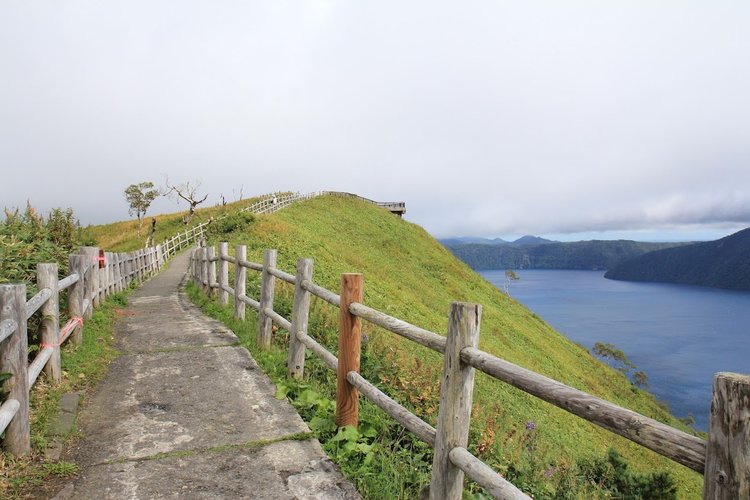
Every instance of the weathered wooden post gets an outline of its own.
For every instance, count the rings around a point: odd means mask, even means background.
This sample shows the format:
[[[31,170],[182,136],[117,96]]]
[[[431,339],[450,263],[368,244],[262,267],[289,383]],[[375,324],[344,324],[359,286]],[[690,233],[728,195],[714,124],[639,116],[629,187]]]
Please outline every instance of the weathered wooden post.
[[[8,398],[17,400],[20,404],[19,408],[6,429],[4,443],[7,450],[17,456],[27,454],[31,450],[30,439],[28,370],[28,351],[26,306],[26,284],[7,284],[0,286],[0,321],[9,320],[15,322],[16,328],[10,336],[0,343],[0,373],[10,373],[14,376],[5,382],[5,388],[9,391]]]
[[[98,247],[82,247],[79,252],[87,257],[87,273],[88,277],[87,282],[87,292],[85,298],[90,300],[93,307],[99,307],[99,278],[98,267],[94,267],[98,260],[99,251]]]
[[[220,306],[226,306],[228,303],[228,292],[224,289],[229,286],[228,275],[228,263],[225,259],[228,255],[228,242],[220,242],[218,245],[218,283],[219,287],[218,292],[218,298]]]
[[[42,346],[50,346],[54,349],[53,353],[44,368],[45,374],[55,383],[59,383],[61,379],[61,364],[59,340],[59,301],[58,278],[58,265],[53,263],[39,263],[37,266],[37,283],[39,290],[47,288],[52,292],[51,297],[40,307],[41,315],[40,334]]]
[[[122,279],[122,273],[121,260],[120,253],[113,253],[113,261],[114,267],[113,272],[115,285],[114,288],[115,293],[121,292],[123,288]]]
[[[201,285],[203,292],[207,294],[210,293],[210,289],[208,285],[208,271],[209,265],[207,257],[207,247],[201,247],[199,254],[201,269]]]
[[[82,311],[84,319],[90,319],[93,313],[94,301],[93,299],[95,282],[96,277],[91,257],[88,255],[84,254],[83,283],[84,284],[82,301],[83,309]]]
[[[291,378],[302,379],[304,373],[305,345],[297,339],[297,334],[301,332],[307,335],[310,302],[310,293],[301,287],[304,280],[312,281],[313,267],[313,263],[312,259],[299,259],[297,262],[294,298],[291,320],[291,330],[289,333],[289,349],[287,362],[288,374]]]
[[[276,264],[277,249],[266,249],[264,255],[258,317],[258,344],[262,349],[266,349],[270,348],[272,337],[272,318],[266,315],[264,311],[267,308],[273,309],[275,285],[275,277],[269,271],[270,268],[275,268]]]
[[[361,319],[350,312],[349,307],[351,303],[361,303],[363,295],[363,275],[353,273],[341,274],[340,305],[340,318],[339,341],[335,421],[338,426],[358,426],[358,390],[349,383],[346,378],[350,371],[359,372],[360,364],[361,332]]]
[[[245,303],[240,300],[240,297],[245,295],[246,291],[246,270],[241,264],[242,261],[246,260],[246,245],[236,245],[235,252],[235,260],[234,307],[234,318],[236,319],[245,320]]]
[[[69,256],[69,264],[70,272],[78,274],[79,278],[77,282],[72,285],[67,289],[68,305],[68,314],[70,318],[84,318],[83,304],[85,291],[86,260],[85,256],[73,254]],[[82,344],[82,327],[79,323],[75,328],[70,340],[76,345]]]
[[[216,295],[213,287],[216,282],[216,270],[217,268],[215,258],[215,248],[211,246],[207,248],[208,274],[208,279],[207,292],[210,297],[214,297]]]
[[[704,476],[704,499],[718,499],[725,500],[750,498],[750,376],[724,372],[715,374],[709,422],[709,436],[706,452],[706,462]]]
[[[430,488],[430,500],[458,500],[462,499],[464,473],[450,461],[449,454],[454,447],[467,447],[472,404],[474,377],[474,368],[465,364],[460,361],[461,349],[478,346],[482,307],[476,304],[455,303],[451,304],[441,385],[435,449],[434,455]]]
[[[105,300],[109,293],[110,280],[109,279],[109,261],[107,257],[108,253],[100,249],[100,254],[99,259],[103,259],[103,264],[97,261],[97,268],[99,269],[100,281],[100,302]]]

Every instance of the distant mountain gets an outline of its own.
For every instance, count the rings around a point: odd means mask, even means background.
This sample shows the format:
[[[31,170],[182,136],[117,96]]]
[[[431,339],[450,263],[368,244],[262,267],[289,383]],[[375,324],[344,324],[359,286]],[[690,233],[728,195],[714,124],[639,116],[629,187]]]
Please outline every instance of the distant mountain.
[[[535,236],[530,235],[526,235],[512,242],[512,243],[518,245],[535,245],[544,244],[555,243],[555,241]]]
[[[472,243],[444,244],[451,252],[474,269],[558,269],[603,270],[610,269],[631,258],[653,251],[685,244],[681,243],[650,243],[625,240],[607,241],[598,240],[574,242],[545,242],[536,244],[521,244],[513,243],[502,245],[492,245]]]
[[[612,268],[606,273],[605,277],[618,280],[678,283],[700,285],[721,288],[741,290],[750,290],[750,227],[734,234],[714,241],[704,242],[652,252],[626,261]]]
[[[452,246],[466,244],[497,245],[511,244],[508,241],[498,238],[491,239],[479,237],[454,237],[437,240],[446,247]]]

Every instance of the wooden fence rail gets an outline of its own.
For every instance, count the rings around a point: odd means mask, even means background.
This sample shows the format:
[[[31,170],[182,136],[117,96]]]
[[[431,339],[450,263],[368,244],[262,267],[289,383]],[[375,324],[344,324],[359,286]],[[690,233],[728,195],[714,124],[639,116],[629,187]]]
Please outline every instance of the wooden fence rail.
[[[15,455],[24,455],[31,450],[29,415],[29,392],[42,372],[55,384],[62,379],[60,348],[70,337],[73,344],[81,345],[85,320],[91,317],[92,309],[99,306],[110,294],[119,292],[148,278],[164,265],[169,254],[162,245],[127,253],[104,252],[95,247],[82,247],[79,254],[69,255],[70,275],[58,280],[58,264],[42,263],[37,265],[36,280],[39,291],[27,301],[25,284],[0,284],[0,372],[13,374],[4,386],[10,392],[0,408],[0,434],[4,433],[3,448]],[[33,361],[28,363],[27,321],[39,311],[39,327],[40,347]],[[66,293],[68,322],[60,327],[61,293]],[[171,249],[178,249],[180,245],[172,245]]]
[[[720,373],[715,378],[708,442],[702,439],[516,365],[478,349],[481,305],[452,303],[447,336],[426,330],[361,304],[362,275],[343,274],[340,295],[312,282],[312,259],[299,259],[295,275],[276,269],[276,250],[266,250],[263,264],[247,261],[245,245],[237,245],[234,257],[228,255],[228,244],[220,243],[214,257],[203,247],[192,251],[190,268],[193,280],[211,294],[215,288],[233,298],[236,318],[244,318],[244,306],[249,305],[259,312],[258,342],[264,349],[270,345],[269,320],[289,331],[288,375],[293,378],[302,378],[306,348],[338,374],[336,424],[356,426],[358,393],[370,400],[406,428],[435,449],[430,495],[432,499],[461,499],[465,473],[496,498],[528,498],[525,494],[467,451],[474,370],[478,370],[639,444],[705,475],[704,498],[749,498],[750,492],[750,377],[746,375]],[[358,373],[359,362],[360,318],[444,355],[444,362],[437,427],[432,427],[385,394]],[[315,296],[340,308],[339,357],[328,351],[313,338],[307,328],[310,296]],[[273,310],[275,278],[294,285],[292,317],[289,321]],[[246,295],[246,270],[261,272],[261,293],[258,301]],[[221,265],[211,281],[206,270],[210,262],[233,263],[235,279],[234,288],[228,287],[229,265]]]

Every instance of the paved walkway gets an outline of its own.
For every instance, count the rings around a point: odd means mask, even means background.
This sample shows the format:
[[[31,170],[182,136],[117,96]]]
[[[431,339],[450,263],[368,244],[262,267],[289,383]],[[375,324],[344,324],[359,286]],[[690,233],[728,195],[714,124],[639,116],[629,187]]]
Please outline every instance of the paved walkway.
[[[221,498],[316,499],[359,498],[356,492],[328,459],[304,422],[288,403],[274,398],[274,387],[233,333],[218,322],[205,316],[178,290],[184,279],[188,258],[186,253],[173,259],[170,266],[131,295],[130,304],[116,327],[118,348],[126,353],[113,362],[106,377],[79,416],[78,422],[84,437],[71,457],[81,465],[81,473],[57,497],[83,499]]]

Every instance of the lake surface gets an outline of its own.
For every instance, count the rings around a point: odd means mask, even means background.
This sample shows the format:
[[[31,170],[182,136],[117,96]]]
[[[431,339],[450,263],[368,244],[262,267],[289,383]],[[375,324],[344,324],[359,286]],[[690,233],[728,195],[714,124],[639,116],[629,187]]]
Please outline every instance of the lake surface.
[[[683,417],[690,413],[695,417],[697,429],[707,430],[713,373],[724,371],[750,373],[750,293],[683,285],[643,283],[606,280],[601,271],[535,270],[518,270],[517,275],[521,278],[510,285],[510,295],[540,316],[557,330],[572,340],[591,348],[595,342],[611,343],[623,350],[629,360],[649,376],[649,390],[661,400],[667,402],[675,415]],[[501,290],[505,282],[504,270],[479,272]]]

